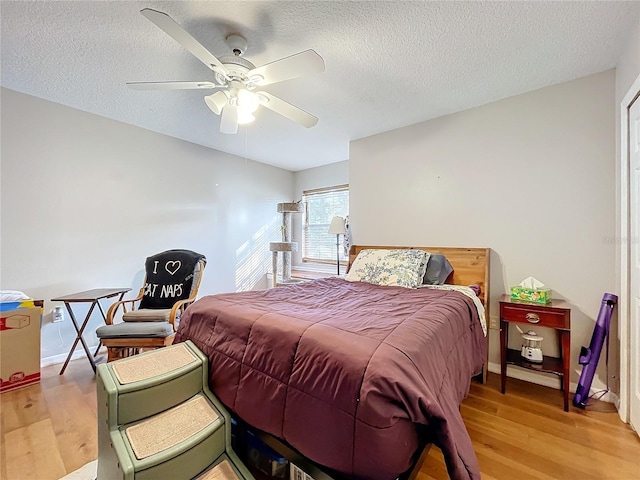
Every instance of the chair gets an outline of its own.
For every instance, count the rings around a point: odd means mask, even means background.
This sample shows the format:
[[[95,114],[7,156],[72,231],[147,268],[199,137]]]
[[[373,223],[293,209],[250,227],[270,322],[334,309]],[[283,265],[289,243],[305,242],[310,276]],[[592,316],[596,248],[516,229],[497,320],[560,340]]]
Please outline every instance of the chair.
[[[136,298],[116,302],[107,310],[106,324],[96,329],[96,334],[103,345],[107,348],[108,362],[136,354],[143,349],[153,349],[171,345],[178,325],[180,316],[188,306],[195,301],[206,262],[204,255],[188,250],[169,250],[146,258],[145,266],[145,281]],[[123,306],[122,322],[114,323],[118,309]],[[140,302],[136,310],[136,302]]]

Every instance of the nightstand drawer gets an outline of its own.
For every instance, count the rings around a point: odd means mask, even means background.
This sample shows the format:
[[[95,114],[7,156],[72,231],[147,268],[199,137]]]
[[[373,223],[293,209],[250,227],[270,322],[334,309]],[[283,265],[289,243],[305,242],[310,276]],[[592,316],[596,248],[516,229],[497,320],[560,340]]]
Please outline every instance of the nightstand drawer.
[[[547,307],[539,307],[535,305],[519,304],[509,304],[501,303],[500,308],[500,318],[506,321],[523,323],[533,325],[558,329],[570,329],[570,320],[569,311],[561,309],[557,310],[553,310]]]

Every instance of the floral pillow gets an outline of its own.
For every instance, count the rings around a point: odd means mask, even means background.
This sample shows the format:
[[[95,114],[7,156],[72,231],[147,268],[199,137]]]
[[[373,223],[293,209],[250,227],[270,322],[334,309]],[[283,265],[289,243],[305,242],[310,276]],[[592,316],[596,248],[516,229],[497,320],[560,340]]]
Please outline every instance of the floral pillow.
[[[358,254],[346,277],[347,281],[360,281],[385,286],[401,286],[409,288],[417,288],[422,282],[430,255],[426,251],[410,249],[395,249],[391,250],[381,249],[365,249]]]

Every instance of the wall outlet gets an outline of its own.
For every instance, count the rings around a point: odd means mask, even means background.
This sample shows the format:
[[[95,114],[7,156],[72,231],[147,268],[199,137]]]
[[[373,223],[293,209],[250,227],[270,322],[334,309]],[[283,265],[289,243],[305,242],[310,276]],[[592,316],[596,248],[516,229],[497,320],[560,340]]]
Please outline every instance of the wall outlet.
[[[490,329],[499,330],[500,326],[499,317],[497,316],[490,316],[489,327]]]
[[[54,323],[58,323],[63,321],[64,319],[64,314],[62,308],[63,307],[58,306],[53,308],[51,314],[52,312],[52,322]]]

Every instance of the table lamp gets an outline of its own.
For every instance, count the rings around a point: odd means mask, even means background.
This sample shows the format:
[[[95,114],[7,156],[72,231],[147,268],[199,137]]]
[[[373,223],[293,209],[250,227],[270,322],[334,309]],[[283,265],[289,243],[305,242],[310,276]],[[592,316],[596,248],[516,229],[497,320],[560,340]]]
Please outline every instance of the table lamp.
[[[335,216],[332,220],[329,229],[328,234],[336,234],[337,258],[337,273],[339,276],[340,272],[339,257],[340,249],[339,236],[346,233],[345,224],[345,219],[339,216]]]

